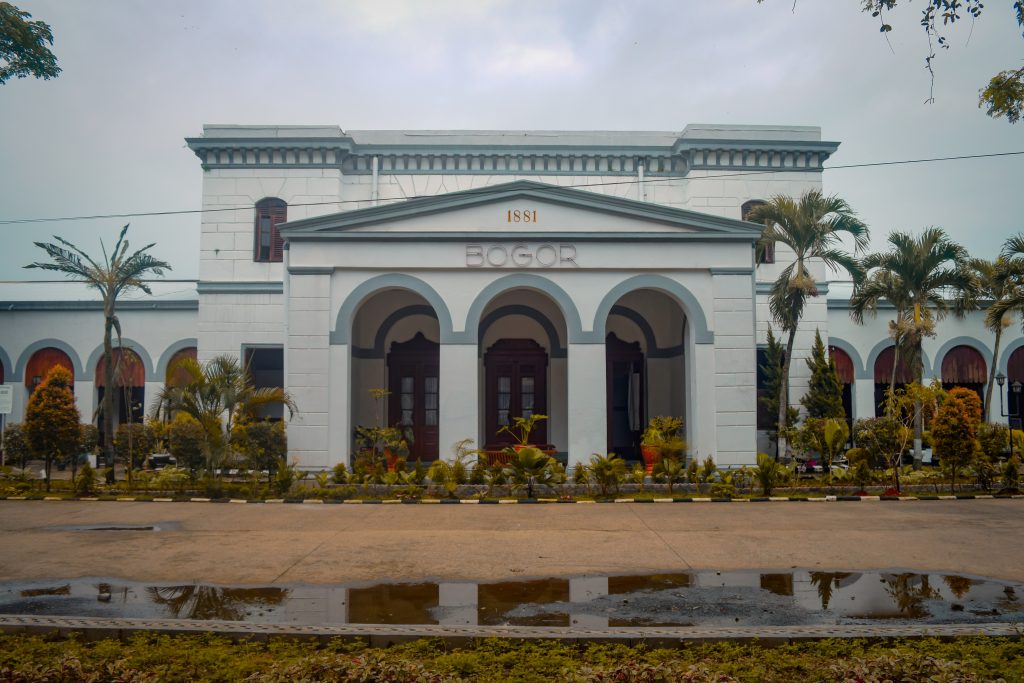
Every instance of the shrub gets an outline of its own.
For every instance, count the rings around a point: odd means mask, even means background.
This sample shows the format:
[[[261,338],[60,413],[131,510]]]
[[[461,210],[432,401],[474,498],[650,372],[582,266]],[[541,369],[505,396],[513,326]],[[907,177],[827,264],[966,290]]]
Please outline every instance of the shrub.
[[[193,474],[204,466],[205,462],[206,433],[201,424],[193,418],[183,413],[178,413],[167,429],[167,443],[170,454],[174,457],[178,467],[185,469]]]
[[[1003,486],[1004,490],[1013,491],[1017,489],[1019,485],[1020,463],[1018,456],[1016,454],[1006,462],[1003,471]]]
[[[152,430],[148,424],[142,423],[128,423],[118,425],[114,438],[114,448],[115,456],[120,462],[124,463],[126,468],[137,469],[143,465],[147,457],[153,453],[156,444]]]
[[[287,440],[284,423],[280,421],[274,422],[266,421],[239,422],[232,429],[232,447],[245,458],[245,463],[248,468],[257,472],[264,471],[268,472],[268,479],[273,476],[279,462],[287,457]]]
[[[528,498],[534,498],[534,486],[540,486],[550,487],[559,483],[559,473],[560,467],[556,469],[557,461],[539,449],[532,447],[527,447],[519,450],[512,455],[506,468],[506,475],[513,488],[526,488]]]
[[[671,495],[673,491],[674,484],[684,481],[686,476],[686,468],[681,459],[669,457],[661,459],[655,466],[652,473],[656,481],[664,481],[667,485],[667,491]]]
[[[81,438],[79,414],[71,388],[73,375],[62,366],[55,366],[31,395],[27,408],[24,426],[28,444],[34,456],[44,460],[46,490],[50,490],[52,462],[77,455]]]
[[[775,488],[784,481],[786,474],[785,467],[770,456],[764,453],[758,453],[757,458],[757,466],[755,470],[755,475],[761,487],[764,496],[770,496]]]
[[[96,479],[95,472],[88,462],[83,465],[75,483],[75,490],[78,496],[87,496],[91,494],[95,487]]]
[[[613,453],[602,455],[594,452],[587,468],[599,490],[599,495],[608,496],[612,488],[617,492],[626,475],[626,462]]]
[[[23,469],[27,466],[27,462],[31,456],[31,450],[29,446],[23,425],[15,423],[6,426],[4,430],[4,436],[5,458],[9,464],[16,464]]]
[[[978,446],[976,442],[978,428],[981,418],[981,402],[977,394],[972,390],[960,387],[956,387],[949,391],[940,405],[932,426],[932,438],[935,450],[944,468],[949,472],[951,480],[951,491],[955,490],[958,471],[973,464]]]
[[[345,463],[339,463],[333,467],[331,478],[334,483],[338,485],[346,485],[349,481],[349,473]]]

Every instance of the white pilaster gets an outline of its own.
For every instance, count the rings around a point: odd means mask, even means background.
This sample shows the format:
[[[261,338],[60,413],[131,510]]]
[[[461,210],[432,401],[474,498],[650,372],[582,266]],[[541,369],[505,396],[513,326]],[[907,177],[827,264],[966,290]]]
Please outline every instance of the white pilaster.
[[[441,343],[439,353],[439,389],[440,393],[439,448],[439,457],[446,458],[450,456],[453,444],[465,438],[471,438],[480,447],[478,429],[479,421],[477,344],[447,344]]]
[[[588,461],[593,453],[606,453],[607,447],[606,361],[604,344],[586,344],[570,343],[568,347],[568,452],[570,465]]]
[[[708,344],[693,344],[693,360],[687,367],[691,400],[687,416],[686,432],[690,457],[702,461],[709,456],[717,457],[716,428],[716,415],[714,393],[716,384],[715,371],[715,346]]]
[[[858,419],[871,418],[875,417],[874,392],[875,387],[873,378],[855,378],[853,390],[854,412],[854,420]]]
[[[349,345],[331,345],[329,353],[329,397],[328,442],[330,462],[332,466],[340,462],[350,465],[351,438],[350,371],[350,354]]]
[[[330,274],[289,274],[286,322],[287,328],[285,358],[286,388],[296,403],[298,412],[287,425],[290,456],[302,469],[315,470],[326,469],[333,464],[329,455],[329,400],[328,379],[330,364],[329,332]]]

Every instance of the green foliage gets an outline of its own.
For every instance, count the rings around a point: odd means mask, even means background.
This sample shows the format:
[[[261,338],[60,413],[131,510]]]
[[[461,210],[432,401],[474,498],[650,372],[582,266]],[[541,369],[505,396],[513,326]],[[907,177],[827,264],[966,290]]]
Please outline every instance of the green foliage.
[[[892,468],[894,479],[893,485],[899,490],[898,469],[903,455],[907,450],[911,442],[912,431],[892,413],[880,417],[859,419],[854,425],[855,441],[868,457],[868,462],[872,465]]]
[[[344,485],[349,483],[349,473],[345,463],[338,463],[333,467],[331,478],[334,483],[338,485]]]
[[[468,483],[468,461],[477,454],[473,447],[473,439],[465,438],[453,444],[453,459],[449,461],[440,459],[431,464],[427,474],[433,484],[440,485],[448,497],[455,497],[459,486]]]
[[[708,455],[702,463],[700,471],[698,475],[700,482],[705,483],[711,481],[717,472],[717,466],[712,456]]]
[[[834,359],[826,358],[825,348],[819,330],[816,329],[815,340],[812,346],[811,356],[805,361],[811,374],[808,390],[800,400],[810,418],[835,418],[843,421],[846,417],[842,401],[842,385],[836,369]]]
[[[981,419],[981,400],[974,391],[960,387],[955,387],[949,392],[940,406],[932,425],[932,435],[933,447],[943,466],[949,473],[951,478],[951,491],[955,490],[957,475],[960,470],[971,465],[974,461],[977,448],[977,432]]]
[[[87,496],[91,495],[95,488],[96,480],[95,472],[88,462],[82,466],[75,482],[75,491],[78,496]]]
[[[273,468],[272,486],[276,493],[280,495],[285,495],[291,491],[296,482],[301,479],[301,475],[296,464],[289,464],[285,457],[280,457]]]
[[[538,423],[548,419],[548,415],[538,414],[535,413],[525,417],[518,416],[513,418],[513,425],[503,425],[498,431],[498,433],[508,433],[521,445],[528,445],[531,433]]]
[[[1003,488],[1009,490],[1015,490],[1019,487],[1020,471],[1020,459],[1016,454],[1006,462],[1002,473],[1003,479]]]
[[[37,20],[31,21],[31,14],[21,10],[9,2],[0,2],[0,85],[13,78],[21,79],[30,76],[47,80],[57,77],[61,71],[56,57],[47,46],[53,46],[53,36],[51,28],[47,23]]]
[[[98,429],[94,424],[88,423],[82,423],[80,426],[80,439],[78,449],[81,454],[95,454],[99,441],[99,433]]]
[[[775,488],[785,481],[787,473],[786,469],[783,465],[767,454],[759,453],[757,456],[757,466],[755,470],[755,475],[764,496],[770,496]]]
[[[594,453],[587,467],[588,473],[596,485],[601,497],[607,497],[613,488],[617,493],[625,477],[627,469],[625,461],[612,452],[606,455]]]
[[[28,461],[32,455],[23,424],[14,423],[5,425],[4,436],[5,457],[8,464],[15,464],[23,469],[27,466]]]
[[[681,458],[673,457],[663,457],[653,468],[652,474],[656,481],[664,481],[667,485],[667,491],[671,496],[675,484],[685,481],[686,477],[686,466]]]
[[[683,426],[682,418],[667,416],[655,416],[650,419],[641,439],[641,445],[646,446],[652,446],[660,449],[670,442],[677,439],[682,442],[681,438]],[[685,450],[685,443],[683,442],[682,450]],[[678,457],[677,453],[674,457]]]
[[[194,474],[206,463],[206,432],[198,421],[184,413],[178,413],[166,430],[167,436],[167,446],[170,453],[175,459],[178,466],[183,468]]]
[[[34,456],[44,460],[46,490],[50,490],[51,472],[53,462],[77,456],[81,437],[79,414],[71,388],[73,380],[71,374],[62,366],[54,366],[30,397],[26,411],[24,427],[27,442]]]
[[[115,455],[118,461],[134,469],[138,469],[144,465],[146,458],[154,452],[156,441],[150,425],[143,423],[118,424],[114,440]]]
[[[997,460],[1007,452],[1009,447],[1009,429],[1004,425],[997,423],[982,422],[977,427],[977,440],[982,453],[988,458],[993,461]]]
[[[826,471],[830,471],[832,461],[842,453],[849,438],[849,429],[844,418],[835,419],[831,418],[808,417],[798,431],[799,436],[797,443],[819,455]]]
[[[268,478],[273,476],[278,462],[287,457],[287,437],[284,423],[280,421],[247,421],[238,423],[233,427],[232,446],[235,451],[243,456],[247,467],[251,470],[259,472],[264,471],[268,472]]]
[[[992,77],[987,85],[980,91],[978,106],[987,108],[986,113],[993,118],[1005,117],[1009,123],[1018,123],[1024,110],[1024,68],[1019,69],[1010,69],[1001,71]]]
[[[555,466],[559,463],[539,449],[532,447],[526,447],[517,451],[510,449],[506,450],[510,456],[505,472],[511,486],[515,489],[527,488],[527,498],[534,498],[534,486],[549,486],[559,483],[559,474],[560,466]],[[560,473],[564,476],[564,470]]]

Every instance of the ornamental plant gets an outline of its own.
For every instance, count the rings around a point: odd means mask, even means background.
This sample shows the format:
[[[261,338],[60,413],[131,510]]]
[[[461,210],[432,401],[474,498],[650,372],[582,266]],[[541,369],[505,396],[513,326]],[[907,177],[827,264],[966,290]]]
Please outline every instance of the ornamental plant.
[[[833,418],[845,421],[845,411],[842,401],[842,384],[839,378],[834,359],[826,357],[825,348],[819,330],[816,329],[815,340],[813,344],[811,356],[805,361],[811,374],[808,390],[800,401],[810,418]]]
[[[955,387],[949,391],[940,406],[932,425],[931,433],[934,451],[949,474],[951,491],[955,490],[957,476],[960,471],[973,463],[978,449],[977,438],[978,427],[981,421],[981,400],[974,391],[961,387]]]
[[[173,456],[178,467],[188,470],[193,476],[204,465],[206,458],[205,454],[206,446],[206,433],[199,422],[185,413],[178,413],[167,429],[167,444],[169,452]]]
[[[54,461],[77,456],[81,438],[80,417],[71,388],[73,379],[69,371],[60,366],[54,366],[31,395],[27,408],[24,426],[27,441],[34,457],[44,460],[45,490],[50,491],[52,465]]]
[[[118,425],[114,439],[114,449],[116,458],[125,465],[126,471],[136,469],[143,466],[147,457],[153,453],[156,445],[156,440],[150,425],[143,423],[130,423]],[[131,482],[131,477],[129,473],[127,481]]]
[[[232,436],[232,442],[235,450],[245,458],[246,466],[254,472],[267,472],[269,484],[280,461],[287,459],[287,438],[284,422],[254,421],[246,421],[235,425]]]

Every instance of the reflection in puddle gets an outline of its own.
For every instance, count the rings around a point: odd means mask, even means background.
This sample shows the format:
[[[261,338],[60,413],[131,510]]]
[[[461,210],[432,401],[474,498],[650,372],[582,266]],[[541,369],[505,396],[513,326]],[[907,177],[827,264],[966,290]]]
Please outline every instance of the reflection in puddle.
[[[482,583],[463,582],[265,586],[151,585],[111,580],[84,580],[0,584],[0,614],[189,619],[301,624],[408,624],[612,627],[620,626],[817,625],[905,620],[921,623],[976,623],[1022,620],[1024,605],[1018,598],[1019,585],[971,577],[907,572],[829,572],[796,570],[783,572],[724,572],[702,571],[620,576],[590,576]]]

